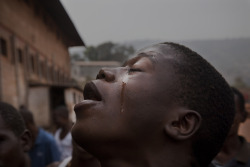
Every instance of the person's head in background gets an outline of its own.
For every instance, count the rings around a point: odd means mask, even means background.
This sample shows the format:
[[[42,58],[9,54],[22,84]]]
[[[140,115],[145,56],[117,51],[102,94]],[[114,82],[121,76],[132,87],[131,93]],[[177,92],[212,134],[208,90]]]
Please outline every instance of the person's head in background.
[[[215,166],[219,166],[223,167],[230,166],[249,166],[250,164],[250,149],[249,145],[244,137],[239,135],[238,133],[239,129],[241,123],[245,122],[248,113],[247,112],[245,108],[245,101],[243,96],[241,92],[237,89],[233,87],[231,87],[234,96],[235,110],[235,115],[234,120],[228,135],[220,151],[216,156],[212,162]]]
[[[245,122],[246,118],[247,118],[248,114],[245,108],[245,101],[244,97],[241,92],[237,89],[233,87],[232,86],[233,95],[234,93],[235,109],[235,116],[233,124],[230,131],[229,135],[238,135],[238,131],[241,123]]]
[[[71,122],[69,118],[69,111],[67,107],[65,106],[60,106],[56,107],[54,111],[53,110],[53,114],[52,117],[54,122],[57,127],[58,128],[62,128],[69,125],[70,123],[71,125]]]
[[[104,68],[100,70],[96,80],[87,84],[84,89],[84,98],[85,100],[75,106],[77,120],[72,130],[72,135],[76,142],[100,160],[103,166],[120,166],[121,163],[133,166],[153,165],[158,166],[207,166],[217,153],[222,145],[228,133],[232,123],[234,115],[234,107],[232,91],[227,83],[221,75],[205,60],[201,56],[184,46],[173,43],[162,43],[145,48],[139,51],[136,57],[128,60],[122,67],[114,68]]]
[[[29,159],[27,154],[26,154],[29,150],[31,146],[31,136],[30,132],[26,129],[25,124],[21,116],[18,112],[13,106],[9,104],[4,102],[0,102],[0,166],[3,167],[28,167],[29,165]]]
[[[21,110],[19,111],[21,115],[22,116],[24,121],[27,128],[31,133],[32,137],[32,146],[35,142],[36,138],[38,134],[39,129],[38,128],[35,123],[34,120],[32,112],[31,112],[25,108],[21,108],[23,109],[19,109]]]

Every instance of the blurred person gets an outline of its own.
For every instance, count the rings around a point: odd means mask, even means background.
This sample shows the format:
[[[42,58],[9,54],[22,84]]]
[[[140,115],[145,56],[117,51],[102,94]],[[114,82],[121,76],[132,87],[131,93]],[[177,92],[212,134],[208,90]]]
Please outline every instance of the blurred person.
[[[58,128],[55,133],[54,136],[60,152],[61,154],[60,160],[62,160],[72,155],[72,138],[71,133],[72,123],[69,118],[69,112],[66,106],[59,106],[54,110],[53,114],[53,118],[54,122]]]
[[[73,144],[73,149],[72,156],[68,157],[61,162],[58,166],[59,167],[101,167],[99,160],[97,160],[97,159],[82,148],[73,141],[72,140]],[[51,167],[53,166],[48,166]],[[54,167],[56,167],[55,165]]]
[[[161,43],[143,49],[138,52],[136,56],[128,60],[122,67],[112,68],[102,68],[97,75],[97,79],[86,84],[83,91],[84,97],[83,101],[75,105],[76,121],[72,129],[72,135],[76,143],[98,159],[103,167],[167,167],[207,167],[211,161],[219,151],[229,131],[233,121],[234,111],[233,95],[229,86],[222,76],[205,60],[197,53],[184,46],[173,43]]]
[[[24,108],[20,109],[20,113],[22,116],[25,122],[27,128],[28,128],[32,135],[32,147],[29,152],[29,154],[31,161],[31,167],[44,167],[54,162],[56,162],[60,160],[60,153],[53,135],[47,132],[43,129],[37,127],[34,121],[33,114],[28,110]]]
[[[221,150],[217,155],[213,161],[213,164],[217,167],[250,167],[250,143],[247,143],[246,139],[242,136],[238,136],[238,131],[241,123],[245,122],[246,119],[248,114],[245,108],[245,102],[244,97],[240,91],[233,87],[232,88],[232,89],[234,96],[236,114],[235,115],[234,122],[223,146]]]
[[[15,108],[11,105],[7,103],[1,102],[0,103],[0,167],[30,167],[30,161],[29,157],[27,153],[31,147],[31,136],[30,132],[26,129],[25,124],[21,116]]]

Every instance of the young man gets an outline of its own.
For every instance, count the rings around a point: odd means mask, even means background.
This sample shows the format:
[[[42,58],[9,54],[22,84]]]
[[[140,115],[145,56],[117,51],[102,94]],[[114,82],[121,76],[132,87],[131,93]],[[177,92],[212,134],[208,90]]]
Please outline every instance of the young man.
[[[229,133],[221,150],[215,158],[213,162],[213,164],[217,167],[250,167],[250,144],[246,141],[244,137],[238,135],[238,133],[239,127],[241,123],[245,122],[245,121],[247,117],[247,112],[245,109],[245,102],[244,97],[241,93],[240,91],[235,88],[232,88],[234,96],[236,113],[235,115],[234,122]]]
[[[56,142],[53,136],[41,128],[37,127],[34,121],[33,115],[29,110],[25,109],[20,109],[20,113],[23,118],[27,128],[31,133],[32,135],[32,147],[29,152],[29,154],[31,161],[31,167],[44,167],[54,162],[56,162],[60,160],[60,153],[56,144]]]
[[[28,130],[26,130],[24,122],[22,118],[15,108],[9,104],[2,102],[0,102],[0,166],[3,167],[29,167],[30,165],[30,161],[28,156],[27,153],[31,146],[31,136]]]
[[[185,47],[174,43],[163,43],[148,47],[139,51],[137,56],[127,61],[123,67],[115,68],[105,68],[101,69],[95,80],[87,84],[84,89],[84,100],[75,106],[75,111],[77,120],[72,130],[72,135],[77,143],[100,160],[102,167],[143,167],[147,166],[162,167],[204,167],[208,165],[219,150],[229,130],[233,120],[234,114],[234,109],[233,96],[230,88],[221,75],[208,63],[196,53]]]
[[[62,160],[72,155],[72,149],[73,148],[72,144],[72,140],[71,131],[72,123],[69,118],[69,112],[66,106],[59,106],[54,110],[53,114],[53,118],[54,122],[58,128],[54,135],[55,139],[61,154],[60,160]]]

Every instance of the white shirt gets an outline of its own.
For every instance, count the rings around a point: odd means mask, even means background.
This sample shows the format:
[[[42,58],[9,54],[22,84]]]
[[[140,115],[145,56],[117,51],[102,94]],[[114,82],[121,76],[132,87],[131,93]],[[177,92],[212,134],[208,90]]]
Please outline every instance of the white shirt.
[[[68,157],[61,162],[58,167],[66,167],[69,162],[71,161],[72,157],[70,157],[72,156]]]
[[[70,131],[61,141],[60,136],[60,134],[62,130],[60,127],[55,133],[55,136],[54,136],[60,152],[61,154],[61,160],[62,160],[72,155],[72,137]]]

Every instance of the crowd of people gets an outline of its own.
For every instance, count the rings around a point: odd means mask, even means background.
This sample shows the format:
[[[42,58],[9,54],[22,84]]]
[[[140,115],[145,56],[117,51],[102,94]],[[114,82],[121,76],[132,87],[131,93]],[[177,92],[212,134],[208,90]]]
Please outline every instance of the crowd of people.
[[[53,120],[57,127],[55,134],[49,133],[35,124],[32,113],[23,106],[19,111],[9,104],[4,102],[0,102],[0,167],[107,167],[212,167],[250,167],[250,146],[244,137],[238,135],[239,125],[247,119],[243,94],[235,88],[230,87],[218,71],[197,53],[184,46],[174,43],[160,43],[139,50],[136,56],[126,61],[122,67],[114,68],[102,68],[99,72],[96,79],[86,84],[84,90],[84,100],[75,105],[76,123],[72,125],[67,107],[61,105],[53,111]]]

